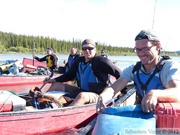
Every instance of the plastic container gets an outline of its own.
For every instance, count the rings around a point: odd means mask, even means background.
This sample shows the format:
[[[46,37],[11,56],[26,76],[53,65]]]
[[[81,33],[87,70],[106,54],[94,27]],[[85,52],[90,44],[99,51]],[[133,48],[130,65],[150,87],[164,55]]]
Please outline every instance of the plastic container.
[[[12,111],[16,111],[23,110],[25,108],[26,104],[26,100],[20,97],[9,91],[1,90],[0,93],[0,101],[2,104],[12,102],[13,106],[13,107]]]
[[[154,135],[156,134],[156,121],[154,116],[150,113],[143,113],[141,109],[141,106],[137,105],[138,106],[133,105],[131,106],[126,106],[114,108],[110,107],[105,109],[105,114],[100,114],[98,115],[96,123],[92,133],[92,135],[137,135],[135,134],[139,135],[143,134]]]
[[[157,107],[156,105],[155,113],[157,120],[157,128],[162,129],[160,128],[166,129],[164,128],[169,129],[179,128],[180,130],[180,103],[158,103]]]

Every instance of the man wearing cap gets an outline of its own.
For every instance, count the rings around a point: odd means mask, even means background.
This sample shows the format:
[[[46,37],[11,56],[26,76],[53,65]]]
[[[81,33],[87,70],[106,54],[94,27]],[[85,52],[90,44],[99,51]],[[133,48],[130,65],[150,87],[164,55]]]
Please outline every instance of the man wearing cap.
[[[33,58],[37,60],[38,61],[43,62],[41,61],[46,61],[46,64],[48,68],[52,71],[57,68],[57,64],[58,58],[57,57],[53,52],[52,48],[47,48],[46,51],[47,55],[41,58],[37,57],[33,52]]]
[[[97,55],[96,52],[96,44],[93,40],[89,39],[85,39],[82,43],[82,48],[83,56],[82,56],[75,60],[72,66],[69,71],[58,77],[53,79],[48,80],[44,80],[45,83],[52,83],[48,91],[55,91],[53,90],[68,92],[70,95],[74,100],[71,104],[72,105],[76,105],[76,106],[85,104],[97,102],[98,96],[102,91],[105,87],[109,85],[109,75],[113,75],[116,79],[120,77],[120,74],[121,70],[108,59]],[[65,84],[61,83],[64,82],[75,79],[76,78],[77,79],[77,83],[78,87]]]
[[[141,60],[136,64],[132,65],[124,69],[122,73],[121,72],[121,77],[117,80],[109,87],[105,88],[101,94],[100,95],[98,100],[97,109],[98,112],[103,112],[103,108],[105,107],[104,101],[105,102],[112,98],[114,94],[115,94],[119,91],[120,91],[125,87],[128,82],[134,81],[136,90],[136,104],[141,104],[142,106],[142,110],[147,113],[152,111],[154,110],[157,103],[162,101],[163,102],[167,101],[171,102],[175,102],[180,101],[180,64],[169,59],[168,58],[170,57],[162,57],[160,56],[161,44],[159,39],[154,31],[150,30],[141,30],[135,38],[135,45],[134,50],[139,58]]]

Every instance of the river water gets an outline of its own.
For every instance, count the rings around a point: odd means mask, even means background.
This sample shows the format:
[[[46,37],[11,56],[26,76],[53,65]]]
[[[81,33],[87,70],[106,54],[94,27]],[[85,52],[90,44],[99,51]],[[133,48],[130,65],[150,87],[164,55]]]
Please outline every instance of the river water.
[[[108,56],[108,58],[114,62],[116,62],[117,66],[121,69],[123,69],[128,66],[135,63],[135,62],[139,60],[140,59],[136,56]],[[6,63],[4,62],[7,60],[14,60],[16,59],[23,60],[23,58],[28,58],[32,59],[32,55],[30,54],[0,54],[0,64]],[[59,65],[62,65],[64,60],[66,60],[67,62],[68,56],[69,55],[59,54],[56,56],[58,57],[58,61]],[[180,62],[180,57],[171,57],[171,58]],[[39,58],[40,56],[40,58],[44,56],[45,55],[37,55]]]

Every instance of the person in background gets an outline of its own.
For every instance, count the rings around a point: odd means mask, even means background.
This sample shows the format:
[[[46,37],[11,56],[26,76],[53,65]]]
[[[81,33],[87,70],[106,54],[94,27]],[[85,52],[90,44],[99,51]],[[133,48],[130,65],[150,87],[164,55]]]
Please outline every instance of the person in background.
[[[108,58],[108,56],[106,54],[104,49],[102,49],[101,52],[101,56],[104,57]]]
[[[43,62],[41,61],[46,61],[46,64],[48,68],[52,71],[57,68],[57,63],[58,59],[56,55],[53,53],[53,49],[51,48],[47,48],[46,51],[47,55],[41,58],[40,58],[35,55],[35,53],[33,53],[33,58],[37,60],[38,61]]]
[[[58,77],[49,80],[45,79],[43,83],[52,83],[52,84],[48,90],[49,91],[61,91],[68,92],[74,100],[70,105],[76,106],[85,104],[89,103],[93,103],[97,102],[98,96],[102,91],[105,87],[109,85],[109,74],[115,77],[116,79],[120,77],[120,74],[121,70],[116,66],[108,59],[97,55],[96,52],[96,43],[91,39],[85,39],[82,43],[82,48],[83,56],[79,57],[73,64],[69,71],[65,73]],[[77,80],[77,85],[79,86],[74,86],[61,83],[66,81],[73,80],[75,77]]]
[[[66,60],[63,61],[63,65],[58,67],[58,71],[61,75],[62,74],[69,71],[72,65],[76,59],[80,57],[80,55],[77,51],[77,48],[73,47],[70,49],[70,53],[68,57],[68,61],[66,63]]]
[[[136,100],[135,104],[141,104],[143,111],[148,113],[153,111],[158,102],[175,102],[180,101],[180,63],[176,62],[172,60],[167,57],[160,57],[161,44],[159,38],[156,33],[152,30],[141,30],[135,38],[135,45],[134,49],[136,53],[140,60],[137,64],[129,66],[130,67],[125,68],[121,74],[121,77],[117,80],[109,87],[105,88],[101,94],[98,100],[97,107],[97,112],[103,112],[103,108],[106,107],[104,103],[113,97],[113,95],[120,91],[125,87],[128,82],[134,81],[136,90]]]
[[[65,66],[66,66],[66,72],[68,72],[76,59],[80,57],[80,55],[77,51],[77,48],[73,47],[70,49],[70,53],[68,59],[68,60]]]

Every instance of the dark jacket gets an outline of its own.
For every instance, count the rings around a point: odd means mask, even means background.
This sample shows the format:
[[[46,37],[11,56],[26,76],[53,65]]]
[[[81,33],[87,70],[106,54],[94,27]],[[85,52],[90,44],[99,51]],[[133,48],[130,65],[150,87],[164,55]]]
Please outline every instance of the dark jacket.
[[[92,69],[95,76],[100,80],[103,85],[101,89],[103,89],[108,85],[109,79],[109,75],[111,75],[115,77],[116,79],[120,77],[120,74],[121,70],[108,59],[103,57],[99,56],[96,55],[90,62],[92,62]],[[65,73],[62,75],[54,79],[58,82],[64,82],[75,79],[78,71],[78,67],[81,62],[85,62],[85,57],[83,56],[81,57],[79,57],[74,63],[69,71],[70,72]],[[90,89],[90,91],[94,91],[92,90]],[[96,88],[98,88],[97,86]]]

